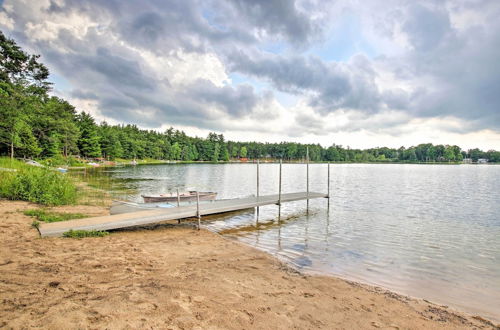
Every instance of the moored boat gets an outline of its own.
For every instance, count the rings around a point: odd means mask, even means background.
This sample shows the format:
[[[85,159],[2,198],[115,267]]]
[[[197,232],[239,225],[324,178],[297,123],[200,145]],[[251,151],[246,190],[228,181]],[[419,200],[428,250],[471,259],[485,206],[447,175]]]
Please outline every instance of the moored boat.
[[[158,208],[171,208],[176,206],[169,203],[137,203],[117,200],[113,200],[112,204],[110,208],[110,215],[128,213],[142,211],[150,210]]]
[[[184,192],[177,194],[178,193],[173,193],[154,195],[141,195],[143,198],[145,203],[170,202],[177,202],[178,199],[182,202],[193,201],[197,201],[197,196],[196,191],[187,191],[189,192]],[[217,192],[198,192],[200,201],[214,200],[217,196]]]

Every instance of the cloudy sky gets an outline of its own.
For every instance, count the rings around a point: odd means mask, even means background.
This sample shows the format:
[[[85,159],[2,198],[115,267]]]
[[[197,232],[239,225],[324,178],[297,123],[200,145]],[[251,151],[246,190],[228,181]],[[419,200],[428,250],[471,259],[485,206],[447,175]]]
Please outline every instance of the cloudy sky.
[[[30,52],[42,54],[42,60],[50,69],[55,93],[69,100],[76,107],[110,123],[135,123],[142,127],[161,130],[173,126],[193,135],[204,136],[210,131],[220,132],[234,140],[319,142],[326,147],[334,143],[352,147],[405,146],[426,142],[460,145],[464,148],[476,147],[500,149],[500,0],[375,1],[267,0],[184,0],[180,1],[148,0],[0,0],[0,29]]]

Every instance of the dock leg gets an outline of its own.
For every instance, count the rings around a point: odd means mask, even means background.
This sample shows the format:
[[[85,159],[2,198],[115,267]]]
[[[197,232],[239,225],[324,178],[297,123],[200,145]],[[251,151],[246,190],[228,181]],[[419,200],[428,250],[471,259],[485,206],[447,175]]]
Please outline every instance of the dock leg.
[[[309,211],[309,149],[307,146],[306,151],[306,183],[307,199],[306,212],[308,215]]]
[[[280,221],[281,211],[281,201],[282,183],[282,159],[280,159],[279,166],[279,189],[278,206],[278,222]]]
[[[281,201],[282,183],[282,159],[280,159],[279,166],[279,192],[278,201],[278,205],[281,205]]]
[[[180,199],[179,188],[177,188],[177,207],[181,206],[180,205]],[[181,222],[180,218],[179,220],[178,218],[178,224],[182,223]]]
[[[196,191],[197,203],[197,210],[198,226],[198,230],[200,230],[201,221],[201,217],[199,203],[199,193],[200,192]]]
[[[256,193],[257,201],[259,201],[259,182],[259,175],[260,177],[259,170],[259,161],[257,158],[257,162],[256,183]],[[257,214],[256,225],[258,225],[259,214],[260,210],[258,205],[256,211]]]
[[[329,213],[330,205],[330,162],[328,162],[327,167],[327,210]]]

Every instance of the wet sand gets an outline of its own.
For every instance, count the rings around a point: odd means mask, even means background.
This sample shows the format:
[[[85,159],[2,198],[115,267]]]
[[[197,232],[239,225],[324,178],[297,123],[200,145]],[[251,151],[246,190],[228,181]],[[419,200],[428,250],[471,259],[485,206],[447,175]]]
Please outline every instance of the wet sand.
[[[486,320],[454,311],[449,308],[395,294],[381,289],[326,276],[307,276],[297,272],[265,253],[207,231],[198,231],[189,226],[175,227],[161,226],[154,228],[115,232],[105,238],[68,239],[62,238],[40,239],[37,230],[31,227],[32,218],[23,215],[21,211],[38,206],[22,202],[0,201],[0,328],[13,329],[34,328],[59,329],[80,328],[135,329],[142,328],[165,329],[440,329],[500,329]],[[103,207],[76,206],[59,208],[59,210],[97,215],[108,214]]]

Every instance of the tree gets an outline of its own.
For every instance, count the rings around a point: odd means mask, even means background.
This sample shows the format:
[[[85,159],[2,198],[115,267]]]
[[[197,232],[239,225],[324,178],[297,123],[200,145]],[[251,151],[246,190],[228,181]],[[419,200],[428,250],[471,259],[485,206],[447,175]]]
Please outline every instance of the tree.
[[[229,161],[229,154],[228,150],[226,146],[225,145],[222,149],[221,155],[220,156],[220,160],[225,161]]]
[[[453,161],[455,160],[455,153],[452,147],[451,146],[447,146],[444,151],[444,155],[442,156],[446,159],[444,160]]]
[[[78,141],[78,146],[80,151],[83,156],[88,157],[101,157],[101,150],[99,140],[98,129],[93,118],[88,113],[82,112],[76,116],[77,124],[79,128],[80,132],[80,138]]]
[[[0,30],[0,81],[12,84],[13,85],[20,85],[30,89],[32,93],[44,95],[50,88],[51,84],[47,81],[49,74],[49,70],[43,64],[38,62],[40,55],[30,55],[25,52],[18,46],[14,40],[7,38]]]
[[[244,146],[242,146],[240,150],[240,157],[242,158],[246,158],[247,156],[247,148]]]
[[[38,97],[28,94],[23,86],[19,85],[14,85],[4,82],[0,82],[0,143],[8,146],[10,157],[13,158],[17,149],[24,150],[23,156],[37,156],[41,151],[39,147],[38,142],[34,137],[31,127],[31,119],[34,117],[30,115],[38,102]]]
[[[180,160],[181,154],[181,150],[182,150],[178,142],[176,142],[172,145],[171,152],[171,156],[173,160]]]
[[[211,160],[211,161],[216,162],[219,160],[220,148],[220,147],[219,143],[215,143],[213,154]]]

